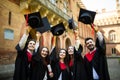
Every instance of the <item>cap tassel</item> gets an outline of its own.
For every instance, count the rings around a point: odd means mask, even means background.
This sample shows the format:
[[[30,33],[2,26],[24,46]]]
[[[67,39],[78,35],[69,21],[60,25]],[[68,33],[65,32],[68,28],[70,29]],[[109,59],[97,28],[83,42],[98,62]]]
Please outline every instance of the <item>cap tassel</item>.
[[[52,42],[52,47],[55,47],[56,43],[56,36],[53,36],[52,39],[51,44]]]
[[[94,24],[91,24],[92,32],[93,37],[94,35]]]
[[[26,26],[28,26],[28,13],[26,16]]]

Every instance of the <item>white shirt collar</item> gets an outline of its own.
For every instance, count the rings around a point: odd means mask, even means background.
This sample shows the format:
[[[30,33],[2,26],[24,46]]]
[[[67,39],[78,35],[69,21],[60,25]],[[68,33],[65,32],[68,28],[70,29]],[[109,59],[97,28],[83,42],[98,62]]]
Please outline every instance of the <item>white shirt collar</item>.
[[[31,55],[33,53],[28,49],[27,48],[27,53],[28,51]]]

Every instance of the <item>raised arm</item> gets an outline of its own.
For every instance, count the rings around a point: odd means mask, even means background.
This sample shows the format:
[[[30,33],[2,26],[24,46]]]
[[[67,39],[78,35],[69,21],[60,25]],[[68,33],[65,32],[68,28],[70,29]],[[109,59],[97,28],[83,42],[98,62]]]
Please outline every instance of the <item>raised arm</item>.
[[[56,36],[53,36],[51,42],[52,47],[50,53],[52,52],[56,45]]]
[[[104,40],[102,33],[99,31],[98,26],[94,26],[94,29],[97,35],[97,37],[100,43],[103,42],[103,38]]]
[[[75,31],[74,29],[75,41],[75,49],[77,52],[81,44],[79,36],[79,32],[77,28]]]
[[[94,26],[94,31],[95,29],[97,39],[96,42],[96,48],[97,46],[101,47],[105,46],[105,42],[104,38],[102,34],[99,30],[97,26]]]
[[[21,49],[24,49],[26,43],[29,35],[29,33],[31,29],[31,27],[30,26],[26,26],[25,24],[22,26],[25,26],[25,31],[22,37],[19,42],[19,45]]]
[[[38,49],[40,44],[39,45],[40,41],[41,33],[37,31],[36,34],[36,42],[35,47],[35,51],[36,53]]]
[[[83,48],[80,41],[79,34],[78,30],[74,30],[75,40],[75,44],[74,48],[75,46],[74,51],[74,58],[75,62],[81,60],[82,56],[81,54],[83,50]]]
[[[102,50],[101,54],[102,52],[105,56],[106,50],[106,46],[104,38],[102,34],[99,30],[97,26],[94,26],[94,29],[96,33],[96,46],[101,52]]]
[[[55,48],[56,44],[56,36],[53,36],[51,42],[52,47],[50,53],[49,57],[50,56],[51,65],[54,70],[54,67],[57,61],[57,55],[56,57],[57,52],[56,51],[56,46]]]

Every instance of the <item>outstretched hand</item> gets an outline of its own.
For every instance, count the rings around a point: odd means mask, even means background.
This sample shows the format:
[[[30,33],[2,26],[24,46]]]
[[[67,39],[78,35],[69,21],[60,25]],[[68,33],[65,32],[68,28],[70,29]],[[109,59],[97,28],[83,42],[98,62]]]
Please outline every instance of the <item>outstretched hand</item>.
[[[27,24],[25,21],[22,25],[22,26],[25,30],[25,34],[29,34],[29,33],[32,28],[28,25]]]
[[[26,26],[26,34],[29,34],[31,29],[33,29],[29,26]]]
[[[96,32],[98,32],[99,28],[98,30],[98,26],[94,26],[95,33]]]
[[[49,75],[51,78],[54,76],[53,72],[50,72]]]
[[[56,44],[56,36],[53,36],[52,39],[52,46],[55,46]]]
[[[38,40],[39,42],[41,35],[41,34],[38,30],[36,33],[37,42]]]
[[[91,27],[95,30],[93,31],[98,32],[98,26],[97,26],[93,24],[91,24]]]
[[[74,34],[76,38],[79,37],[79,32],[77,28],[75,31],[74,29]]]

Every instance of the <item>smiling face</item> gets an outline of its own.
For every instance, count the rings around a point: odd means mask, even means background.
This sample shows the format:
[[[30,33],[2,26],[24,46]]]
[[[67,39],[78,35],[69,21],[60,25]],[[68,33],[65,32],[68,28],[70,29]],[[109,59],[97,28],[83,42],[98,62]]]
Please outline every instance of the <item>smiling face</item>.
[[[90,51],[94,50],[95,46],[95,44],[93,40],[92,39],[88,39],[86,42],[86,46]]]
[[[34,51],[35,49],[35,41],[29,41],[28,46],[27,46],[30,51]]]
[[[66,56],[66,51],[62,49],[61,49],[59,53],[59,57],[60,59],[64,59]]]
[[[44,46],[41,50],[41,57],[45,58],[45,56],[46,58],[49,53],[48,49],[45,47]]]
[[[68,54],[70,55],[74,54],[74,47],[73,46],[69,46],[68,49]]]

